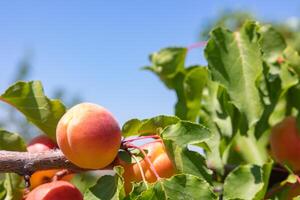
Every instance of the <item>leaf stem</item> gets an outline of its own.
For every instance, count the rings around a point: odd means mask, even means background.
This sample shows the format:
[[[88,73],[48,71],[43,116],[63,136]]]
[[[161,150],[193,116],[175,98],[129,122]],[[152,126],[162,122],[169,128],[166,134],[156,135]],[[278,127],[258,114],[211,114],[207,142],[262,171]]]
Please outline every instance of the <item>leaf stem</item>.
[[[207,42],[208,41],[199,41],[201,42],[197,42],[192,44],[187,47],[187,49],[188,51],[193,50],[193,49],[202,47],[206,46]]]
[[[147,189],[149,188],[148,185],[147,181],[146,180],[144,172],[140,163],[140,162],[135,155],[131,154],[132,157],[136,162],[139,168],[143,181],[144,182]]]
[[[159,180],[161,179],[156,170],[153,164],[150,160],[148,156],[142,148],[138,146],[136,146],[130,143],[127,143],[126,146],[128,148],[132,148],[140,150],[144,156],[146,161],[149,165],[151,170],[154,174],[158,181]]]
[[[123,143],[127,143],[132,142],[137,140],[150,139],[148,138],[157,139],[161,138],[157,135],[149,135],[147,136],[140,136],[135,138],[124,140],[123,139]]]

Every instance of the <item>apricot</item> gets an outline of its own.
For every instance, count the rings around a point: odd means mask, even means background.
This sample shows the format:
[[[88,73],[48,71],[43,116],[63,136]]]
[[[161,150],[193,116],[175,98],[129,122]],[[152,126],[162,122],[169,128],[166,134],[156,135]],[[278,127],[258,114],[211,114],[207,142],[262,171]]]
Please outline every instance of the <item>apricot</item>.
[[[162,178],[168,178],[175,174],[175,168],[166,151],[164,145],[161,141],[157,140],[146,144],[141,146],[142,149],[146,150],[148,158],[152,163],[158,175]],[[138,182],[142,181],[142,177],[140,169],[137,163],[130,164],[118,158],[116,162],[124,168],[124,172],[123,176],[124,180],[124,186],[126,194],[130,192],[132,188],[132,182]],[[139,162],[145,176],[145,180],[150,183],[156,182],[157,178],[151,169],[149,164],[145,158]]]
[[[29,143],[27,147],[27,151],[31,153],[36,153],[40,152],[47,151],[58,148],[57,144],[48,137],[45,135],[41,135],[32,139]],[[30,181],[31,185],[31,189],[32,189],[40,185],[51,181],[53,177],[56,173],[60,171],[59,169],[52,169],[48,170],[41,170],[36,172],[31,175]],[[73,176],[71,173],[70,175],[65,176],[61,179],[69,182],[72,178]]]
[[[73,185],[68,182],[64,181],[53,181],[55,182],[46,183],[37,187],[29,193],[26,199],[27,200],[83,200],[83,197],[79,190]]]
[[[290,117],[286,117],[283,121],[274,126],[271,131],[270,139],[271,153],[274,158],[277,162],[282,164],[286,164],[291,167],[293,171],[299,171],[300,169],[300,134],[298,130],[297,131],[296,118],[291,116]]]
[[[45,135],[41,135],[32,139],[27,146],[27,151],[31,153],[35,153],[40,152],[47,151],[49,150],[58,148],[57,144],[55,142]]]
[[[73,107],[68,111],[64,115],[60,120],[57,126],[56,133],[57,141],[58,145],[66,157],[73,163],[82,168],[97,169],[103,168],[109,165],[116,158],[121,142],[121,132],[118,123],[110,112],[104,108],[98,105],[90,103],[82,103]]]
[[[293,198],[298,196],[299,194],[300,196],[300,184],[298,183],[294,184],[293,184],[289,190],[287,194],[287,196],[286,200],[293,200]]]

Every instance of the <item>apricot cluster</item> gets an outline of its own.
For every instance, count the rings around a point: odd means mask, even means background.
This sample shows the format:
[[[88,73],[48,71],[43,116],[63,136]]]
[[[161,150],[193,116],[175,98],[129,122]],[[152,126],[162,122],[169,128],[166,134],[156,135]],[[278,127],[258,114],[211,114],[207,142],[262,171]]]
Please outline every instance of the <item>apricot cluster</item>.
[[[132,182],[138,182],[143,181],[143,176],[147,182],[151,183],[156,182],[158,178],[168,178],[175,174],[175,168],[166,151],[164,145],[161,140],[157,140],[143,145],[139,148],[147,152],[145,156],[142,160],[137,163],[128,163],[120,158],[116,158],[116,165],[121,165],[124,169],[124,175],[123,173],[124,181],[124,187],[127,194],[132,190]],[[152,166],[154,168],[151,168],[151,164]]]
[[[161,139],[157,136],[154,137],[156,140],[138,147],[127,140],[121,141],[121,131],[117,122],[111,113],[104,108],[98,105],[90,103],[82,103],[73,107],[65,113],[63,117],[59,120],[56,131],[56,137],[58,146],[49,138],[42,136],[35,138],[29,143],[27,150],[30,152],[36,152],[47,151],[59,147],[69,161],[82,168],[91,169],[100,169],[108,166],[121,165],[124,169],[124,174],[125,190],[127,194],[132,190],[132,182],[137,182],[144,181],[152,183],[161,178],[167,178],[172,176],[175,172],[174,166],[167,153],[164,145]],[[63,177],[63,180],[53,181],[53,176],[60,170],[42,170],[34,173],[30,180],[32,185],[31,189],[33,189],[27,196],[27,200],[43,200],[70,199],[79,200],[83,199],[82,194],[71,184],[64,180],[70,180],[70,176]],[[143,153],[142,159],[134,163],[128,163],[122,160],[118,157],[118,153],[121,147],[126,151],[137,148]]]

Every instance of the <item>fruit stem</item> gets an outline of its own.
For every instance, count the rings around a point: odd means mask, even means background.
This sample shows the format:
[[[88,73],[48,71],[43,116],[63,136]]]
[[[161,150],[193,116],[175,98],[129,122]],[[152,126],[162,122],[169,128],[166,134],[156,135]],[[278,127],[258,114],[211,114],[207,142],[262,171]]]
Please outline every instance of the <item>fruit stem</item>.
[[[130,144],[126,144],[127,149],[128,148],[132,148],[140,150],[144,156],[146,160],[146,161],[149,165],[151,170],[154,174],[158,181],[159,180],[161,179],[156,170],[153,164],[150,160],[148,156],[142,148],[138,146],[132,145],[134,144],[128,143]]]
[[[52,181],[56,181],[61,180],[64,176],[74,173],[70,170],[66,169],[63,169],[59,171],[53,176]]]
[[[147,189],[148,189],[148,185],[146,180],[145,175],[144,173],[141,165],[140,162],[135,155],[131,154],[132,158],[134,159],[138,166],[142,177],[143,181],[144,182]]]
[[[146,136],[141,136],[131,139],[123,140],[123,143],[127,143],[132,142],[138,140],[146,139],[150,138],[154,139],[158,139],[161,138],[157,135],[150,135]]]
[[[31,185],[30,180],[30,175],[24,175],[25,187],[25,188],[29,189]]]
[[[196,48],[204,47],[207,43],[207,41],[199,41],[201,42],[197,42],[188,46],[187,49],[188,51],[192,50]]]

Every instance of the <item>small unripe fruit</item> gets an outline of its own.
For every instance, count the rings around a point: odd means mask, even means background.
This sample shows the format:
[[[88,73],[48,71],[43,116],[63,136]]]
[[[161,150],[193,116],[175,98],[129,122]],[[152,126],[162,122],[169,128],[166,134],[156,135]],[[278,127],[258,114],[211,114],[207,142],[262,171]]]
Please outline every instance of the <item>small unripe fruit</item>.
[[[291,167],[293,171],[299,171],[300,169],[300,134],[298,130],[297,129],[296,118],[291,116],[284,119],[284,120],[273,127],[271,132],[270,141],[271,151],[272,155],[276,161],[282,164],[286,164]]]
[[[27,147],[27,151],[31,153],[35,153],[47,151],[58,148],[58,147],[50,138],[45,135],[41,135],[36,137],[31,140]],[[30,180],[31,185],[31,189],[32,189],[42,184],[50,182],[55,174],[61,170],[57,169],[51,169],[49,170],[43,170],[37,171],[31,175]],[[70,175],[65,176],[61,179],[69,182],[72,178],[73,176],[71,173]]]
[[[58,123],[56,132],[57,142],[64,155],[72,162],[81,168],[98,169],[103,168],[110,164],[115,158],[121,145],[121,132],[118,124],[111,113],[104,108],[98,105],[90,103],[82,103],[73,107],[68,111],[65,114]]]
[[[27,196],[26,200],[83,200],[83,196],[77,188],[71,184],[65,181],[55,181],[53,182],[47,183],[39,186],[30,192]]]

